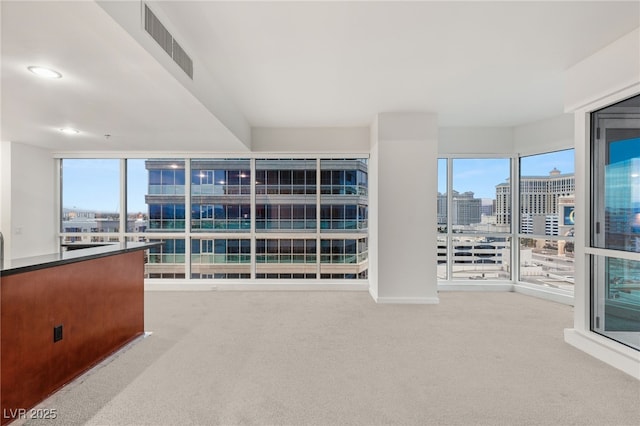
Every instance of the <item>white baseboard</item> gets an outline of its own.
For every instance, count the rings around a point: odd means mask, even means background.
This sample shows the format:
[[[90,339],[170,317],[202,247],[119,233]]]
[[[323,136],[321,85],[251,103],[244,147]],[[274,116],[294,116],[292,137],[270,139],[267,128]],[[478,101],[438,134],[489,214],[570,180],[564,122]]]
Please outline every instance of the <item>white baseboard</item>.
[[[560,290],[551,290],[543,287],[519,283],[513,285],[513,291],[519,293],[535,297],[560,303],[567,305],[574,306],[574,297],[572,292]]]
[[[367,291],[369,287],[368,283],[347,283],[343,282],[333,283],[312,282],[314,283],[296,282],[284,283],[280,281],[276,283],[246,283],[234,282],[230,283],[210,282],[190,283],[182,282],[145,282],[145,291]]]
[[[480,291],[485,292],[489,291],[502,292],[509,292],[513,291],[513,282],[476,282],[472,284],[468,284],[465,282],[454,282],[448,283],[438,282],[438,291]]]
[[[377,289],[375,290],[374,291],[373,287],[369,287],[368,291],[370,295],[374,301],[377,301],[378,297],[377,293]]]
[[[200,283],[199,284],[183,283],[172,283],[169,282],[165,283],[145,283],[144,287],[145,291],[217,291],[217,285]]]
[[[376,303],[385,304],[439,304],[440,302],[439,297],[379,297],[375,298]]]
[[[611,366],[620,370],[639,380],[640,380],[640,351],[638,351],[592,332],[585,332],[575,329],[564,329],[564,336],[565,342]]]

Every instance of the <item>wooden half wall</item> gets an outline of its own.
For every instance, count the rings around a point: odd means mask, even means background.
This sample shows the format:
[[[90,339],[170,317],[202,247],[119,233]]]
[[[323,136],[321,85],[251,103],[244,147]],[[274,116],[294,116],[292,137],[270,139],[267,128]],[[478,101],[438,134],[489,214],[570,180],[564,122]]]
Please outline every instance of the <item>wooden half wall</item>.
[[[144,251],[139,250],[4,276],[0,281],[1,377],[1,424],[9,423],[21,413],[20,409],[27,410],[85,371],[144,332]],[[62,339],[54,342],[54,328],[62,325]]]

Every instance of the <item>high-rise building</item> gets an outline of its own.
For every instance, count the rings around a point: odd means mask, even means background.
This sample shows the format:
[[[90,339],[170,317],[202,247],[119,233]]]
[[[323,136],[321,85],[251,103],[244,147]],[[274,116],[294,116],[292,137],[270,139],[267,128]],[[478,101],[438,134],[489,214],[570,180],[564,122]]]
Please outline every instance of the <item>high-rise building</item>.
[[[482,209],[482,199],[474,197],[473,191],[467,191],[463,193],[454,190],[452,193],[452,225],[471,225],[481,223]],[[438,215],[438,225],[446,225],[447,221],[447,194],[438,193],[437,203]]]
[[[150,249],[148,278],[184,278],[185,258],[191,258],[191,279],[248,279],[254,274],[256,279],[364,279],[368,275],[368,164],[366,159],[256,159],[253,179],[251,159],[191,159],[190,200],[185,200],[185,161],[163,160],[145,161],[149,178],[148,193],[145,198],[149,211],[149,232],[161,233],[190,231],[189,243],[183,238],[162,238],[164,246]],[[190,203],[190,223],[186,224],[185,203]],[[255,255],[255,272],[252,271],[252,255]],[[192,256],[185,256],[187,243]],[[252,184],[256,201],[252,204]]]
[[[563,175],[557,168],[550,171],[548,176],[521,176],[520,181],[520,193],[521,233],[526,233],[552,235],[558,235],[558,218],[559,212],[558,203],[560,198],[573,196],[575,192],[575,178],[573,173]],[[511,185],[507,182],[496,185],[496,215],[498,224],[511,224],[510,202],[511,192]]]

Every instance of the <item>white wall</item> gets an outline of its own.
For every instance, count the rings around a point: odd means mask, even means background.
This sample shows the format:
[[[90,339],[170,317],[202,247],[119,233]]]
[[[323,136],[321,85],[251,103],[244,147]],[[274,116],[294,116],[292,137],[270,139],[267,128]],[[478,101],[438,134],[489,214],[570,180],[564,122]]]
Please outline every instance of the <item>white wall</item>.
[[[517,126],[513,128],[513,140],[514,152],[523,155],[530,155],[561,150],[574,148],[574,125],[573,114],[566,113],[558,116],[528,124]]]
[[[55,162],[50,151],[23,144],[10,143],[11,164],[10,177],[11,181],[10,202],[10,223],[6,232],[10,234],[10,252],[4,254],[8,258],[17,258],[52,253],[58,251],[56,205],[56,183]]]
[[[570,68],[565,73],[565,112],[572,112],[636,85],[640,77],[640,27],[635,30]]]
[[[475,154],[483,155],[486,154],[504,154],[510,157],[514,151],[513,140],[513,129],[509,127],[492,128],[488,127],[444,127],[439,129],[438,142],[438,155],[459,154],[463,154],[471,156]]]
[[[10,234],[11,198],[11,146],[10,142],[0,141],[0,230],[4,237],[4,250],[5,258],[9,258],[10,244]]]
[[[312,153],[369,153],[370,131],[369,127],[343,128],[259,128],[252,128],[252,152],[276,153],[280,152],[287,153],[307,152]]]
[[[370,189],[374,202],[374,215],[373,228],[370,227],[370,251],[374,253],[370,264],[374,264],[374,288],[371,292],[378,302],[389,303],[438,303],[436,272],[436,209],[433,202],[434,196],[437,192],[437,118],[434,114],[418,113],[383,113],[378,115],[377,130],[370,133],[376,139],[371,141],[372,150],[371,163],[377,179]]]
[[[481,155],[500,154],[509,156],[516,154],[528,155],[572,148],[574,144],[573,135],[573,114],[562,114],[558,116],[527,124],[511,127],[444,127],[439,129],[438,144],[438,155]]]
[[[204,69],[202,60],[194,55],[189,46],[185,44],[186,37],[181,36],[180,31],[163,12],[161,2],[150,2],[150,8],[166,28],[176,39],[193,60],[193,73],[196,78],[191,79],[181,70],[158,44],[149,35],[143,28],[142,3],[138,1],[124,2],[103,1],[95,2],[100,7],[132,37],[187,90],[197,99],[247,148],[251,148],[251,132],[249,123],[233,100],[226,92],[224,88],[212,75],[210,71]]]
[[[590,176],[589,167],[590,149],[589,114],[593,111],[640,93],[640,28],[570,68],[566,73],[565,111],[573,113],[576,157],[576,209],[586,213],[576,218],[575,262],[574,323],[573,328],[565,330],[565,341],[593,356],[635,377],[640,379],[640,358],[637,351],[592,332],[590,328],[590,305],[591,293],[589,260],[591,249],[588,242],[590,229],[589,219],[590,203],[588,196],[590,189]]]

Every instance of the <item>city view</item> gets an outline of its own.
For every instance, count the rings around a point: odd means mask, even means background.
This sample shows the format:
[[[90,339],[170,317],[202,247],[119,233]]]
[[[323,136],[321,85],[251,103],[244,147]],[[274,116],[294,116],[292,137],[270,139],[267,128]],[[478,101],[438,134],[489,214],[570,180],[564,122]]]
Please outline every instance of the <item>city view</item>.
[[[512,238],[514,222],[512,214],[512,188],[510,176],[511,166],[508,159],[439,159],[439,190],[437,199],[438,223],[438,275],[439,279],[474,280],[511,280],[513,271]],[[518,248],[519,276],[514,278],[520,281],[552,288],[573,291],[574,277],[574,206],[575,180],[573,170],[573,150],[569,150],[520,158],[519,197],[520,207]],[[452,183],[447,185],[447,166],[452,167]]]
[[[574,198],[573,150],[520,158],[520,195],[519,238],[514,240],[512,228],[517,222],[512,215],[511,160],[507,158],[489,159],[452,159],[451,197],[447,190],[447,159],[439,159],[439,190],[436,202],[439,234],[437,257],[439,278],[459,280],[511,280],[513,271],[519,271],[518,280],[544,286],[572,291],[574,278],[573,251]],[[359,233],[334,250],[332,240],[323,240],[316,249],[328,259],[344,259],[350,253],[357,264],[365,265],[366,249],[366,207],[358,193],[366,190],[366,186],[344,186],[339,190],[351,197],[347,207],[337,204],[335,195],[326,194],[328,206],[318,209],[307,201],[279,202],[277,216],[272,212],[271,199],[284,197],[295,200],[310,199],[304,182],[312,177],[295,172],[277,177],[278,187],[261,186],[268,179],[276,179],[266,170],[256,178],[256,192],[266,203],[256,207],[256,227],[268,232],[307,232],[315,229],[318,213],[323,229],[336,227],[335,231]],[[184,160],[168,160],[164,170],[150,171],[145,159],[131,159],[126,161],[126,227],[127,239],[147,240],[160,233],[167,244],[162,253],[151,253],[150,261],[164,264],[185,262],[185,189]],[[120,240],[120,159],[70,160],[63,161],[63,195],[62,228],[65,244],[112,242]],[[192,259],[208,259],[212,262],[249,258],[242,234],[250,229],[249,188],[248,163],[237,167],[237,176],[208,174],[204,166],[192,178],[191,231],[239,233],[235,239],[226,238],[225,254],[214,259],[216,246],[212,238],[192,238]],[[258,258],[274,263],[288,259],[303,263],[315,261],[316,251],[307,238],[282,240],[283,245],[271,250],[273,240],[257,239]],[[247,278],[249,269],[245,266],[234,265],[232,277]],[[512,248],[515,240],[518,244],[519,268],[514,269]],[[309,265],[301,268],[299,277],[313,277]],[[216,179],[225,182],[224,194],[213,194],[223,186],[216,186]],[[228,197],[224,208],[216,201],[216,196]],[[287,191],[281,192],[280,183],[289,185]],[[269,271],[275,267],[266,265],[258,269]],[[179,272],[169,277],[184,277]],[[235,185],[228,179],[238,179]]]
[[[63,201],[62,221],[63,245],[68,249],[87,244],[120,241],[162,241],[164,245],[150,249],[145,269],[147,278],[196,279],[366,279],[368,275],[368,159],[213,159],[126,159],[126,221],[121,221],[120,170],[124,160],[63,159],[62,187]],[[92,185],[99,178],[100,185]]]

